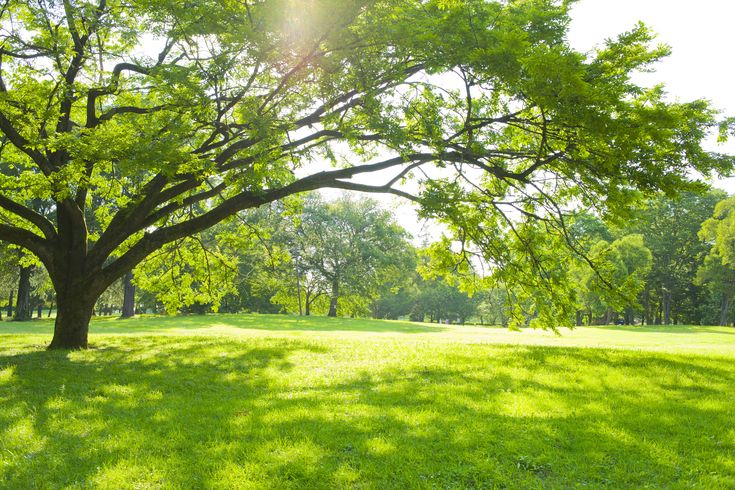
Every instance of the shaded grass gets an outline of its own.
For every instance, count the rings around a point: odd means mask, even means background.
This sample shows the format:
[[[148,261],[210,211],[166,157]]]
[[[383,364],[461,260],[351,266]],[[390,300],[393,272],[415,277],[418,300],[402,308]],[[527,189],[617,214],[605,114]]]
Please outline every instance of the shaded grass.
[[[411,333],[393,327],[366,331],[318,330],[319,318],[301,330],[264,331],[252,327],[251,319],[244,316],[242,332],[215,335],[210,327],[179,334],[178,319],[142,319],[135,323],[116,322],[136,335],[92,335],[94,348],[83,352],[46,352],[47,334],[0,335],[0,488],[647,488],[735,488],[735,359],[727,356],[522,345],[493,345],[469,341],[470,331],[447,329]],[[214,322],[236,323],[236,318],[190,317],[204,327]],[[167,336],[142,333],[160,323]],[[693,337],[721,334],[717,331],[671,334]],[[278,322],[282,317],[259,317],[259,323]],[[611,330],[588,331],[605,337]],[[451,332],[464,340],[451,342]],[[668,333],[642,332],[661,337]]]

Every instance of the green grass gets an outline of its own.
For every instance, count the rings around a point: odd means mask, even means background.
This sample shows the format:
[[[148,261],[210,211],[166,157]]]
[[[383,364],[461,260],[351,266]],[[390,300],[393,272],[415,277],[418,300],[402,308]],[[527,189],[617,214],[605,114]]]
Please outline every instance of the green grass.
[[[735,329],[714,327],[628,328],[589,328],[553,333],[376,321],[246,315],[95,321],[88,352],[46,352],[51,323],[0,324],[0,488],[650,488],[735,488]]]

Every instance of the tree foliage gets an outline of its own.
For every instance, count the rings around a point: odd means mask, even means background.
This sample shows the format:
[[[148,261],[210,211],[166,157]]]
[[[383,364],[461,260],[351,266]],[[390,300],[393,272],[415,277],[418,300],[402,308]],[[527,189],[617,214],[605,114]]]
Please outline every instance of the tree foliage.
[[[702,312],[697,309],[704,301],[701,289],[694,284],[694,278],[708,247],[697,235],[702,223],[711,216],[717,202],[726,196],[721,190],[702,193],[682,193],[679,197],[656,196],[648,200],[631,221],[627,228],[627,233],[641,233],[645,238],[645,243],[653,255],[653,261],[642,300],[647,323],[668,324],[672,322],[700,323]]]
[[[719,299],[719,315],[717,319],[720,325],[726,325],[732,322],[731,308],[733,299],[735,295],[735,197],[730,197],[719,202],[715,207],[713,215],[703,223],[698,236],[711,247],[704,260],[697,272],[697,280],[699,284],[705,284]]]

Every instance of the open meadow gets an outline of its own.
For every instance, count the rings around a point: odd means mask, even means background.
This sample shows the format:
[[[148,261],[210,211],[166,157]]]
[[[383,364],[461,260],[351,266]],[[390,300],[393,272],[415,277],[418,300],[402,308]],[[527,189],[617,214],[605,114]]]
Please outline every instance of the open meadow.
[[[723,327],[592,327],[554,333],[381,321],[257,315],[212,315],[183,317],[93,320],[89,351],[45,351],[52,327],[51,321],[0,324],[0,488],[670,488],[735,488],[735,329]]]

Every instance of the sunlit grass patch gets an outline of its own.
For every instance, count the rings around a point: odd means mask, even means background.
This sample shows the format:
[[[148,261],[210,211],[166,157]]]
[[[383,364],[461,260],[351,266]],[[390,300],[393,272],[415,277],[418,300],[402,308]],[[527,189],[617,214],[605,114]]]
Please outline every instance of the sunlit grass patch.
[[[491,344],[481,331],[473,342],[468,331],[459,331],[460,340],[452,342],[448,332],[392,332],[384,326],[365,331],[317,329],[319,322],[312,319],[308,329],[293,332],[246,328],[236,334],[208,335],[206,329],[156,335],[131,323],[130,334],[93,334],[91,350],[67,353],[44,351],[44,335],[26,334],[0,336],[0,487],[6,488],[562,488],[578,487],[639,488],[735,488],[735,411],[735,365],[725,346],[708,355],[610,349]],[[646,332],[654,346],[666,345],[666,332]],[[233,317],[196,317],[196,321],[238,322]],[[609,338],[611,330],[603,330],[591,344]],[[636,334],[623,330],[619,344]],[[701,334],[733,338],[718,330]],[[696,343],[699,333],[686,333]],[[273,325],[281,317],[266,317]]]

